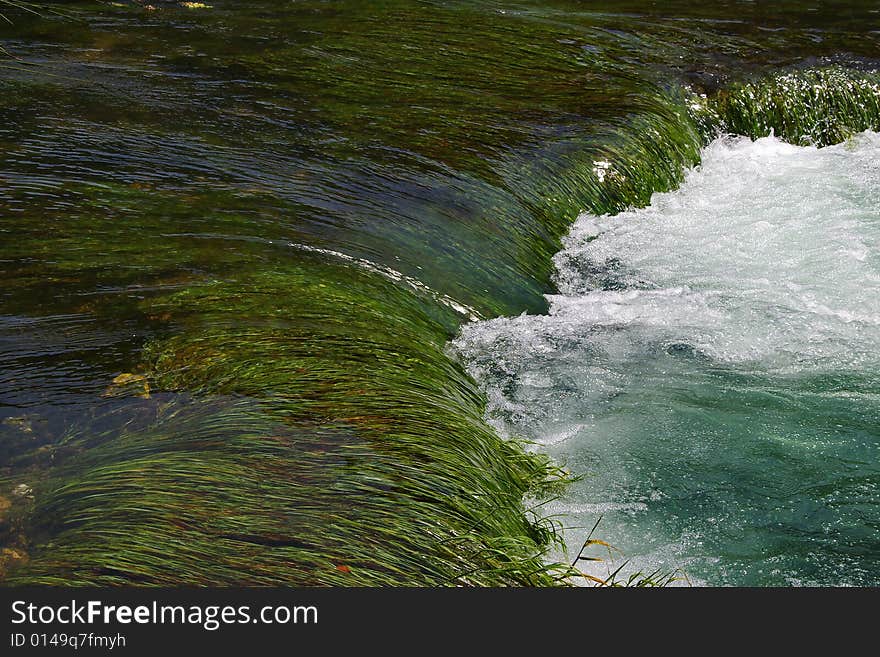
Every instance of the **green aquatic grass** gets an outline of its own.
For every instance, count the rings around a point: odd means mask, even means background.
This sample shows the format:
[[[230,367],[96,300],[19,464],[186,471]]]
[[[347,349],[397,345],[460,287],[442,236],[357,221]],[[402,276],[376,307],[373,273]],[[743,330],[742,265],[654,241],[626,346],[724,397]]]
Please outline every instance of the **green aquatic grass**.
[[[167,337],[153,339],[144,350],[141,369],[151,383],[149,401],[132,394],[129,403],[70,431],[55,447],[60,460],[37,486],[26,532],[32,545],[28,563],[12,563],[6,584],[145,585],[303,584],[308,585],[547,585],[573,582],[579,575],[565,564],[545,562],[544,554],[560,540],[553,520],[523,512],[523,497],[541,498],[564,484],[567,475],[548,460],[494,434],[483,422],[483,401],[468,378],[443,350],[456,321],[454,314],[376,274],[276,243],[270,248],[262,241],[234,241],[235,218],[216,244],[193,238],[142,253],[122,251],[135,271],[166,271],[175,262],[197,272],[218,245],[234,246],[223,269],[139,301],[137,311],[174,327]],[[588,154],[561,160],[572,165],[556,190],[569,196],[560,217],[580,203],[600,213],[647,202],[653,190],[671,188],[698,158],[699,136],[680,96],[658,94],[651,110],[631,118],[632,131],[613,130]],[[676,575],[656,573],[602,581],[603,586],[668,585]],[[123,195],[144,195],[140,189],[114,191],[112,185],[81,208],[119,205]],[[59,235],[70,249],[88,249],[89,235]],[[264,266],[247,271],[256,256]]]
[[[540,179],[543,186],[534,202],[545,204],[535,209],[551,218],[555,234],[564,234],[573,218],[585,211],[599,215],[616,213],[629,207],[647,205],[653,192],[673,189],[681,182],[684,172],[699,163],[701,140],[695,125],[687,113],[681,92],[649,86],[630,108],[630,113],[620,117],[582,143],[567,144],[551,159],[559,162],[556,170]]]
[[[80,584],[229,584],[372,585],[414,582],[437,585],[501,583],[536,584],[551,581],[551,568],[538,560],[535,536],[522,535],[523,523],[505,511],[517,507],[510,490],[500,491],[505,497],[479,503],[454,495],[459,486],[474,486],[468,475],[438,480],[430,463],[409,463],[401,457],[405,444],[393,456],[371,446],[348,424],[297,427],[276,423],[249,401],[194,402],[161,419],[154,429],[116,438],[116,450],[97,450],[101,460],[91,462],[87,475],[45,497],[37,510],[46,517],[63,517],[65,526],[29,569],[28,582]]]
[[[481,402],[464,373],[442,353],[447,330],[420,311],[420,299],[373,275],[303,257],[297,266],[278,261],[275,271],[209,283],[148,303],[150,312],[168,313],[183,329],[170,339],[153,343],[147,355],[151,400],[132,399],[133,406],[156,406],[145,426],[133,423],[101,433],[72,431],[57,447],[71,455],[37,487],[32,534],[49,536],[32,555],[29,565],[6,578],[9,584],[232,584],[368,585],[414,583],[425,585],[553,584],[562,574],[561,566],[543,563],[541,557],[557,535],[551,521],[523,514],[522,499],[525,494],[544,495],[564,481],[564,473],[542,456],[525,452],[519,444],[503,441],[482,423]],[[323,308],[336,308],[335,321],[327,321]]]
[[[696,103],[697,114],[707,137],[726,132],[757,138],[771,134],[790,142],[804,145],[825,146],[842,142],[858,132],[880,129],[880,73],[847,68],[839,65],[820,68],[799,70],[774,74],[724,89],[704,104]]]
[[[555,519],[541,516],[540,500],[564,487],[567,473],[519,442],[502,440],[484,423],[482,394],[444,349],[464,317],[436,300],[449,296],[486,317],[544,309],[559,241],[578,212],[614,213],[677,185],[686,169],[696,164],[704,135],[748,111],[718,95],[709,100],[716,119],[690,118],[687,97],[673,81],[690,66],[714,70],[713,47],[732,59],[753,51],[747,28],[665,21],[646,7],[643,21],[608,4],[585,8],[579,3],[387,3],[380,12],[363,2],[217,3],[205,12],[69,3],[81,21],[16,15],[15,68],[3,68],[0,147],[8,162],[3,230],[4,314],[40,319],[69,315],[98,333],[129,333],[124,356],[81,355],[91,367],[88,389],[56,393],[72,405],[62,434],[33,441],[12,424],[0,429],[16,439],[14,457],[0,464],[0,497],[22,482],[34,486],[34,499],[15,503],[15,524],[0,519],[0,541],[28,555],[8,562],[6,584],[269,585],[545,585],[577,583],[571,565],[546,562],[549,549],[560,540]],[[810,34],[808,26],[765,37],[791,60]],[[123,372],[146,377],[150,393],[137,381],[128,388],[112,383]],[[838,38],[851,51],[873,52],[863,37]],[[44,369],[63,371],[71,362],[45,355]],[[790,123],[794,140],[819,111]],[[669,583],[660,573],[624,583]],[[355,259],[303,250],[302,246],[333,250]],[[410,276],[428,287],[415,289],[400,276]]]
[[[140,369],[149,379],[153,402],[132,398],[134,408],[155,405],[146,424],[125,419],[136,411],[115,410],[117,417],[97,418],[66,436],[56,448],[64,456],[37,491],[30,534],[39,538],[27,565],[9,575],[7,583],[143,584],[300,584],[545,585],[568,582],[572,572],[565,564],[545,563],[544,554],[560,540],[554,520],[523,512],[523,497],[541,498],[565,482],[565,472],[515,441],[503,441],[483,421],[483,400],[468,377],[446,354],[443,346],[460,319],[452,312],[375,274],[290,247],[284,241],[236,240],[236,215],[230,214],[221,239],[177,238],[150,245],[126,239],[103,257],[125,258],[134,280],[154,280],[159,292],[140,302],[139,312],[167,324],[171,335],[148,343]],[[77,250],[98,250],[122,230],[131,231],[138,225],[100,216],[109,209],[149,204],[174,226],[175,205],[157,205],[161,192],[112,186],[74,190],[79,208],[94,210],[83,217],[82,228],[45,243],[42,233],[20,243],[23,252],[67,253],[53,265],[63,276],[82,271]],[[617,155],[622,170],[586,192],[603,191],[599,202],[616,202],[643,189],[634,179],[645,153],[659,155],[652,180],[672,181],[678,154],[694,147],[687,126],[688,141],[668,159],[661,143],[624,135],[597,153]],[[655,122],[646,114],[647,137],[672,139],[671,114]],[[218,248],[225,249],[224,266],[200,275]],[[94,261],[97,276],[114,262]],[[174,277],[174,263],[194,280]],[[263,263],[260,270],[247,272],[254,260]],[[636,154],[627,169],[627,149]]]

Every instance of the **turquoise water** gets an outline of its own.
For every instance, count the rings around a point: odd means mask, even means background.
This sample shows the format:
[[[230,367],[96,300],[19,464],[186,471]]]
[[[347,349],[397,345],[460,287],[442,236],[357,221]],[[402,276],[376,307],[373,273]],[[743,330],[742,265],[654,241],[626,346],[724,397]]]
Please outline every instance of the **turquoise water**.
[[[837,146],[820,149],[789,145],[774,139],[725,138],[714,141],[678,191],[654,195],[649,207],[610,216],[581,215],[555,258],[559,294],[549,296],[550,312],[467,324],[453,345],[489,393],[491,421],[505,434],[523,435],[583,478],[552,508],[566,526],[568,553],[576,553],[596,519],[602,518],[595,535],[612,543],[618,552],[587,551],[607,561],[590,563],[586,571],[601,578],[623,565],[621,573],[683,570],[693,583],[713,585],[877,585],[880,580],[880,502],[880,135],[868,132]],[[615,176],[614,163],[599,163],[606,176]]]

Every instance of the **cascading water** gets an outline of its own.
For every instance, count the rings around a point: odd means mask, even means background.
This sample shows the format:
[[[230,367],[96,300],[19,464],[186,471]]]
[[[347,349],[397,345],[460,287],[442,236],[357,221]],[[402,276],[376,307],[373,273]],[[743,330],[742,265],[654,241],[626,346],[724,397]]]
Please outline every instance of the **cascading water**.
[[[880,125],[880,16],[871,4],[848,1],[700,2],[476,2],[215,0],[211,2],[0,2],[0,174],[0,585],[309,586],[548,586],[567,583],[570,569],[547,552],[559,536],[542,515],[550,506],[522,504],[564,486],[551,457],[502,439],[485,421],[483,391],[446,350],[468,319],[546,312],[555,252],[579,211],[601,215],[646,205],[654,192],[676,188],[716,130],[826,145]],[[852,242],[858,221],[823,212],[840,197],[810,183],[795,205],[818,222],[796,238],[817,261],[762,275],[753,261],[781,266],[797,251],[786,236],[773,241],[775,219],[739,234],[717,198],[697,235],[648,227],[653,210],[580,224],[560,262],[563,292],[551,315],[469,326],[463,340],[495,391],[495,412],[519,435],[573,437],[548,451],[593,478],[572,489],[566,507],[588,525],[608,506],[600,533],[632,556],[681,567],[708,582],[737,581],[733,568],[751,569],[743,521],[787,523],[803,533],[831,526],[819,576],[802,553],[817,541],[809,534],[768,547],[792,562],[778,567],[807,581],[872,581],[863,550],[871,520],[871,383],[872,245]],[[866,139],[816,156],[871,162]],[[803,305],[790,309],[774,275],[801,289]],[[791,512],[764,503],[771,496],[806,505]],[[833,293],[811,288],[819,271],[834,284]],[[722,539],[706,530],[709,516],[730,533]],[[781,533],[754,533],[762,549]],[[804,458],[780,441],[811,445]],[[727,243],[743,252],[708,257]],[[533,358],[532,343],[542,346],[547,361]],[[810,315],[810,342],[798,321]],[[777,201],[780,186],[758,198]]]
[[[703,160],[678,191],[654,195],[650,207],[607,216],[580,215],[556,260],[558,289],[547,316],[524,315],[467,324],[453,346],[489,392],[491,421],[505,433],[525,436],[583,478],[551,509],[563,518],[569,552],[576,553],[588,530],[601,515],[598,533],[620,549],[607,561],[582,570],[603,578],[626,561],[623,572],[683,569],[693,581],[716,585],[877,585],[880,575],[875,549],[880,535],[880,214],[880,134],[868,132],[829,148],[797,147],[774,139],[720,138],[704,149]]]

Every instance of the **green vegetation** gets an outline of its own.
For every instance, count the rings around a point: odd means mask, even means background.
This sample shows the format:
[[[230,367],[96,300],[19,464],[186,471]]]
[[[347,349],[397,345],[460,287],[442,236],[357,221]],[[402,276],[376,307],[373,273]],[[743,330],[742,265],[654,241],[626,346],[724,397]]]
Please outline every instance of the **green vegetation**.
[[[550,520],[523,515],[523,495],[543,495],[561,483],[565,475],[544,458],[498,438],[481,420],[481,400],[464,373],[442,353],[454,313],[376,274],[283,245],[275,246],[225,238],[225,269],[210,279],[195,273],[214,258],[218,245],[210,240],[175,240],[150,247],[146,240],[119,254],[128,261],[130,289],[146,291],[148,297],[126,307],[113,293],[75,310],[100,316],[141,315],[160,325],[170,337],[153,340],[142,355],[141,375],[117,377],[104,396],[117,403],[96,409],[88,422],[70,428],[51,447],[15,453],[6,489],[28,480],[35,488],[27,535],[45,537],[27,565],[10,574],[7,583],[88,584],[359,584],[548,584],[560,576],[558,567],[545,565],[540,557],[556,535]],[[78,249],[95,249],[123,238],[133,223],[100,219],[103,210],[146,202],[142,190],[79,189],[77,207],[95,209],[80,222],[80,231],[57,236],[57,245],[23,229],[18,248],[31,255],[41,248],[68,255],[55,263],[56,279],[75,286],[82,277]],[[173,205],[148,211],[175,221]],[[186,267],[173,275],[163,255]],[[247,273],[246,265],[260,259],[266,269]],[[93,262],[96,277],[107,268],[100,260]],[[19,284],[35,280],[23,269]],[[44,475],[46,461],[57,464]]]
[[[504,8],[466,3],[392,3],[379,13],[368,3],[220,3],[208,12],[65,2],[76,22],[16,14],[15,66],[2,69],[0,152],[6,157],[0,314],[30,321],[24,329],[0,325],[12,341],[58,342],[55,350],[34,348],[8,366],[27,408],[0,424],[0,537],[7,584],[102,585],[545,585],[574,583],[572,566],[545,562],[558,539],[556,521],[524,508],[523,499],[543,499],[564,485],[568,474],[518,441],[503,441],[483,421],[483,395],[444,348],[465,317],[450,300],[483,316],[542,311],[561,237],[578,212],[610,213],[649,202],[652,192],[673,188],[699,159],[699,147],[716,126],[758,134],[766,127],[797,141],[831,104],[779,109],[781,83],[741,85],[710,99],[695,123],[678,80],[685,51],[694,66],[713,67],[711,44],[732,58],[751,51],[751,37],[648,17],[633,28],[631,16],[565,2]],[[833,91],[840,119],[823,139],[857,127],[842,110],[876,119],[878,109]],[[792,60],[799,56],[806,28],[776,46]],[[832,91],[849,74],[816,72]],[[656,573],[625,584],[669,583],[671,575]],[[12,495],[21,484],[34,488],[31,496]],[[848,48],[870,50],[858,35]]]
[[[842,142],[858,132],[880,129],[880,75],[876,72],[865,72],[840,66],[831,66],[825,68],[798,70],[776,74],[743,84],[735,84],[710,99],[701,115],[704,131],[709,137],[721,131],[758,138],[771,134],[793,143],[820,147]]]

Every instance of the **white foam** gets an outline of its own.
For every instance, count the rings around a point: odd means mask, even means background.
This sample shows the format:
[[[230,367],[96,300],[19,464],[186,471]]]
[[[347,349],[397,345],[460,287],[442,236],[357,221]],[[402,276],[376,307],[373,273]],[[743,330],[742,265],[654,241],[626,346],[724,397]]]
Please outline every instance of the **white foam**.
[[[877,405],[876,390],[805,390],[800,400],[787,391],[785,381],[825,373],[870,373],[880,371],[880,134],[868,132],[838,146],[821,149],[789,145],[771,137],[754,141],[742,138],[720,138],[703,151],[703,164],[689,173],[680,190],[653,195],[650,206],[604,217],[580,215],[555,260],[559,293],[551,296],[548,315],[501,318],[467,324],[452,347],[489,392],[491,421],[505,433],[528,437],[575,471],[592,475],[576,486],[560,509],[572,524],[590,525],[596,515],[606,514],[603,536],[618,537],[637,563],[682,565],[719,536],[723,523],[742,523],[764,510],[756,492],[777,484],[757,466],[741,481],[742,499],[722,491],[729,475],[721,455],[734,461],[731,473],[752,457],[736,449],[762,450],[766,440],[802,459],[811,449],[823,456],[833,441],[805,421],[761,415],[760,404],[789,404],[809,412],[810,405],[838,400]],[[768,385],[731,383],[717,371],[764,378]],[[689,530],[658,529],[689,516]],[[692,468],[672,478],[665,471],[681,463]],[[709,491],[705,517],[699,518],[702,491]],[[794,581],[795,575],[780,568],[779,581]],[[700,562],[715,563],[709,547]],[[570,548],[584,536],[572,534]],[[760,479],[751,489],[748,476]]]
[[[796,147],[770,137],[753,142],[743,138],[719,140],[705,149],[702,166],[691,172],[680,191],[654,195],[650,207],[610,217],[580,216],[556,261],[561,295],[553,297],[551,314],[570,322],[607,323],[616,321],[668,325],[715,358],[733,361],[752,360],[781,367],[806,360],[849,366],[876,363],[880,347],[880,231],[877,210],[880,205],[880,135],[866,132],[847,144],[824,149]],[[597,274],[583,275],[585,262],[596,273],[631,289],[624,295],[595,291]]]

